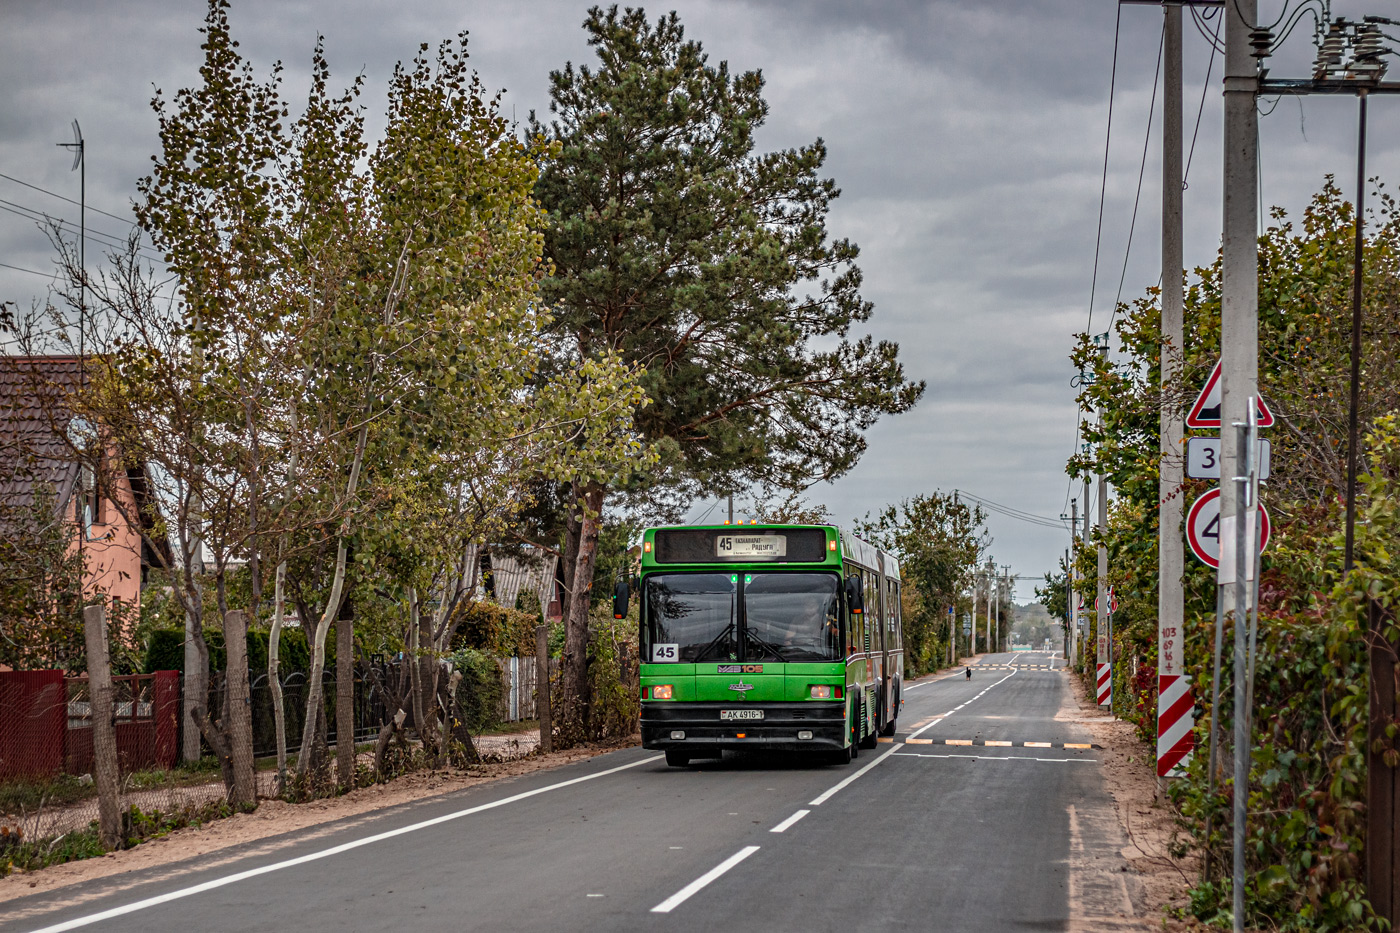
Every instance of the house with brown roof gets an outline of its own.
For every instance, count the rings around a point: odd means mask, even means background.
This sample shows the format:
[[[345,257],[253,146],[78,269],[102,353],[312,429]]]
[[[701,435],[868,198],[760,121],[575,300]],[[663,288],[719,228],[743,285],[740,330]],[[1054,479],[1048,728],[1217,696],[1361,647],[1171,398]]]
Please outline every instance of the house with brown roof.
[[[90,425],[74,415],[69,401],[80,385],[82,366],[77,356],[0,356],[0,533],[19,533],[16,523],[33,514],[36,502],[46,502],[54,520],[69,526],[73,550],[81,549],[85,598],[105,597],[138,609],[145,572],[154,562],[136,523],[143,521],[139,505],[150,492],[150,479],[143,465],[125,463],[120,451],[105,439],[100,425]]]

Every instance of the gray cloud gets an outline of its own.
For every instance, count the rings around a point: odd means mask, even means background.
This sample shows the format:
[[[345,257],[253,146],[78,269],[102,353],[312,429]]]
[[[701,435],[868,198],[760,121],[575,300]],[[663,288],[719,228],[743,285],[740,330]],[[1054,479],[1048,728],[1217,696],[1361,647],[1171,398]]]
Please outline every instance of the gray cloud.
[[[929,381],[928,397],[913,413],[875,426],[865,460],[846,478],[816,492],[843,521],[925,490],[958,488],[1041,515],[1059,515],[1067,498],[1063,462],[1073,449],[1075,414],[1067,352],[1088,311],[1116,3],[1067,0],[956,2],[734,2],[687,0],[675,3],[690,35],[736,70],[760,68],[766,79],[772,115],[760,138],[765,147],[801,145],[822,136],[830,149],[828,170],[844,191],[833,212],[832,230],[861,244],[867,296],[877,305],[870,332],[901,343],[910,376]],[[197,79],[202,3],[68,1],[8,3],[0,49],[0,172],[76,199],[78,182],[58,148],[77,116],[89,141],[89,204],[123,217],[158,140],[149,101],[154,86],[169,94]],[[344,83],[363,70],[370,132],[382,125],[383,91],[394,62],[467,28],[473,60],[488,88],[504,88],[505,113],[546,112],[548,70],[592,58],[580,28],[586,2],[291,2],[235,0],[232,23],[246,53],[262,73],[281,59],[291,101],[304,94],[310,50],[323,33],[336,79]],[[1149,5],[1122,9],[1118,78],[1094,329],[1104,327],[1119,282],[1151,97],[1161,15]],[[1337,100],[1284,101],[1261,124],[1264,197],[1297,212],[1329,171],[1353,185],[1354,106]],[[1210,263],[1219,241],[1220,121],[1217,60],[1201,123],[1186,205],[1188,265]],[[1158,141],[1153,135],[1123,294],[1128,299],[1158,281]],[[992,517],[996,559],[1035,579],[1052,566],[1068,539],[1062,532]],[[43,272],[52,268],[52,253],[32,222],[0,210],[0,262]],[[1376,102],[1369,160],[1374,174],[1394,177],[1398,103]],[[1188,24],[1186,74],[1189,133],[1209,54],[1204,40]],[[44,293],[44,278],[0,268],[0,298],[25,304]],[[76,219],[76,208],[0,179],[0,199]],[[1301,31],[1272,63],[1275,75],[1305,75],[1312,50]],[[1334,0],[1335,15],[1351,16],[1380,7],[1370,0]],[[119,222],[90,214],[91,226],[121,236]],[[1265,16],[1277,16],[1279,0],[1262,0]]]

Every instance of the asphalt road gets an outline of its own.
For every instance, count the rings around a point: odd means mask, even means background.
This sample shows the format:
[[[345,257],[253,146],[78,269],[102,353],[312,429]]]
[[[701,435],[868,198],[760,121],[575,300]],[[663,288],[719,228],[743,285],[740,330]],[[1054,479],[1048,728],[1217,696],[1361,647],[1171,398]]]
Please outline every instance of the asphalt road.
[[[984,655],[970,680],[960,674],[909,684],[897,735],[845,766],[780,756],[735,755],[687,769],[668,768],[658,754],[632,748],[556,769],[384,811],[307,842],[289,834],[277,848],[265,841],[176,866],[128,874],[10,902],[0,917],[0,930],[209,931],[531,930],[692,931],[903,929],[969,931],[1148,929],[1140,920],[1129,920],[1132,877],[1122,858],[1123,838],[1087,732],[1074,721],[1067,677],[1048,653]]]

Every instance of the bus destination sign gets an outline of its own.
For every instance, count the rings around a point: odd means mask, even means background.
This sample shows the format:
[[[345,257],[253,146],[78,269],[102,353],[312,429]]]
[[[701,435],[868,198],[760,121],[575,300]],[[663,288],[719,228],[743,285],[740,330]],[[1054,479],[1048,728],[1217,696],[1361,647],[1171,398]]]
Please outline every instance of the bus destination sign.
[[[767,559],[781,559],[787,557],[786,536],[773,534],[755,535],[733,535],[723,534],[716,536],[716,557]]]

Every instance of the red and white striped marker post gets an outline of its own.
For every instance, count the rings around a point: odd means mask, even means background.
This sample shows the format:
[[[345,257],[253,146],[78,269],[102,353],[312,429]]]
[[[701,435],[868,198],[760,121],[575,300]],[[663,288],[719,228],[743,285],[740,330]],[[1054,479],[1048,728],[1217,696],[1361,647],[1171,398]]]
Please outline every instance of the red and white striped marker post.
[[[1176,626],[1159,626],[1158,724],[1157,729],[1157,773],[1159,777],[1179,777],[1189,763],[1194,747],[1194,704],[1190,689],[1190,681],[1183,671],[1181,659],[1182,649],[1181,632]]]
[[[1114,589],[1110,586],[1107,590],[1107,612],[1099,612],[1099,619],[1107,619],[1107,625],[1101,624],[1098,639],[1097,688],[1097,699],[1099,707],[1112,707],[1112,694],[1111,618],[1118,605]],[[1095,609],[1101,609],[1101,600],[1096,598]]]

